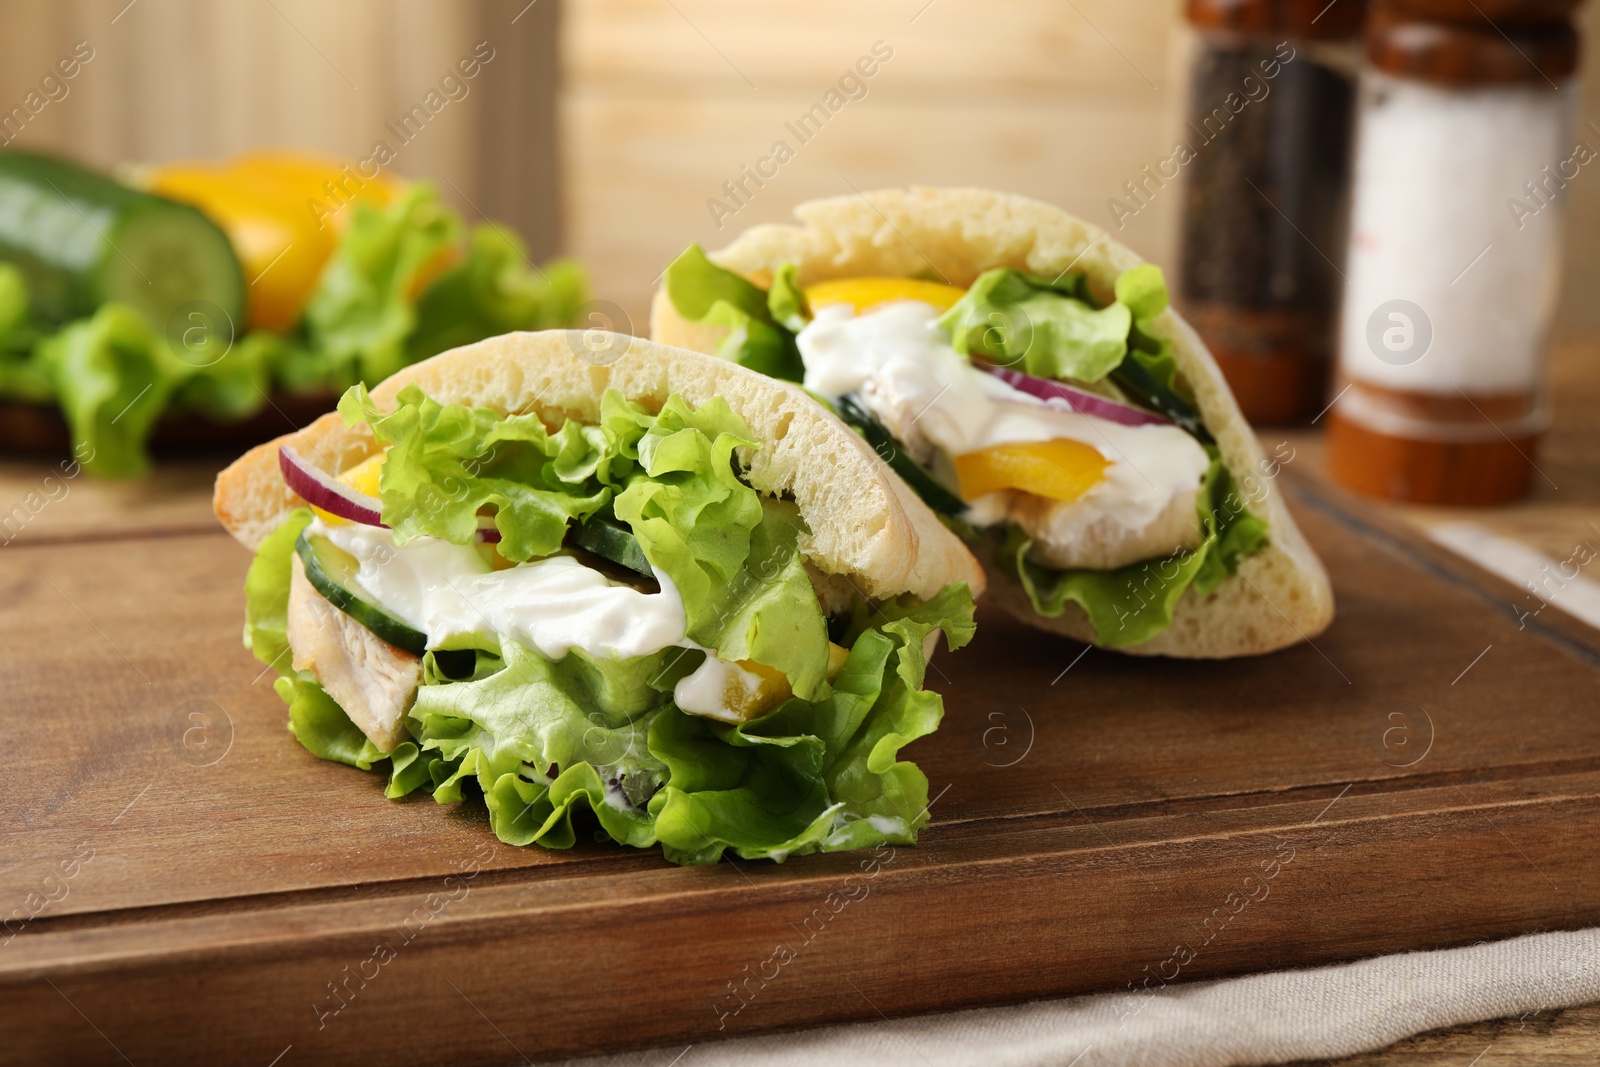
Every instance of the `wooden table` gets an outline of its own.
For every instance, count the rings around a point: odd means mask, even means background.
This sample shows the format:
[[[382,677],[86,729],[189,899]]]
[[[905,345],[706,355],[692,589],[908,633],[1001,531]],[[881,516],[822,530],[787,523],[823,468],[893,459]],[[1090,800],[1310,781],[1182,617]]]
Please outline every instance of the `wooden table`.
[[[1342,618],[1316,645],[1230,666],[1154,663],[1076,649],[988,615],[974,648],[940,662],[946,725],[913,751],[939,797],[921,848],[898,850],[847,935],[823,941],[784,975],[785,987],[734,1016],[734,1032],[1121,986],[1152,965],[1262,863],[1293,853],[1271,895],[1181,971],[1184,980],[1600,922],[1592,843],[1600,824],[1600,635],[1555,612],[1520,632],[1505,607],[1518,591],[1317,483],[1315,438],[1294,436],[1300,515],[1336,577]],[[105,485],[20,463],[0,468],[0,607],[19,764],[1,785],[0,892],[8,902],[46,891],[52,898],[0,952],[0,1015],[39,1022],[43,1039],[0,1047],[0,1058],[151,1062],[200,1046],[220,1057],[294,1047],[293,1063],[348,1060],[364,1027],[402,1028],[416,1013],[415,996],[460,997],[495,1023],[445,1042],[403,1039],[387,1062],[506,1059],[582,1052],[616,1023],[580,1012],[545,1045],[533,1045],[515,1004],[472,971],[602,954],[618,974],[574,974],[567,984],[625,999],[654,988],[644,1041],[702,1038],[716,1031],[710,994],[770,951],[769,942],[857,866],[850,855],[679,872],[648,856],[593,845],[558,854],[496,846],[476,809],[385,803],[369,777],[309,758],[281,729],[282,709],[237,641],[245,554],[216,528],[208,510],[212,461],[171,464],[144,487]],[[1558,426],[1539,465],[1554,482],[1522,506],[1475,518],[1563,557],[1597,510],[1595,386],[1582,367],[1593,349],[1568,348],[1559,362]],[[470,896],[358,999],[329,1028],[353,1043],[321,1038],[311,1005],[344,970],[370,960],[370,932],[403,922],[465,859],[482,867]],[[1361,1063],[1460,1053],[1528,1063],[1530,1030],[1544,1055],[1591,1041],[1600,1011],[1584,1009],[1422,1036]],[[192,1034],[142,1035],[142,1022],[219,1010]],[[1073,930],[1066,958],[1037,944],[1037,929]],[[1547,703],[1538,730],[1513,722],[1531,692]],[[913,958],[905,981],[871,967],[910,946]],[[859,974],[864,991],[830,980],[835,973]],[[228,996],[256,1013],[219,1012]],[[1399,511],[1421,526],[1441,513]]]

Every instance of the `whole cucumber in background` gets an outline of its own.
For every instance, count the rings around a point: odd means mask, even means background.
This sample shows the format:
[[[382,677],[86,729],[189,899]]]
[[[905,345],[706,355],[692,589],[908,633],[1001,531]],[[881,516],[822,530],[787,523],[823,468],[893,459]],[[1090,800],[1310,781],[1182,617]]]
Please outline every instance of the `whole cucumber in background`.
[[[190,301],[206,301],[221,309],[236,327],[242,328],[246,285],[237,256],[226,234],[195,207],[136,190],[65,160],[18,151],[0,152],[0,260],[15,263],[27,277],[32,314],[42,325],[53,326],[88,315],[107,302],[121,302],[138,310],[158,334],[166,331],[173,312]]]

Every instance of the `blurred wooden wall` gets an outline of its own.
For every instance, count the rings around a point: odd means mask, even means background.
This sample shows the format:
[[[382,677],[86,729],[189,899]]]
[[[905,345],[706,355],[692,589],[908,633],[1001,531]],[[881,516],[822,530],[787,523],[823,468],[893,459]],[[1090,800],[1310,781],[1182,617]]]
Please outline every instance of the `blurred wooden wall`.
[[[570,249],[592,267],[602,290],[641,318],[658,271],[691,240],[715,249],[752,222],[787,221],[796,201],[900,184],[976,184],[1023,193],[1052,202],[1090,219],[1163,266],[1173,265],[1179,194],[1171,184],[1119,232],[1106,204],[1144,166],[1167,156],[1180,128],[1187,37],[1175,0],[783,0],[571,0],[563,24],[566,77],[562,114]],[[1600,277],[1600,174],[1585,171],[1571,189],[1562,329],[1600,333],[1600,303],[1591,294]],[[812,105],[880,39],[895,53],[869,82],[866,99],[848,104],[803,146],[784,127]],[[782,137],[797,147],[795,157],[719,227],[705,203]],[[1600,119],[1600,78],[1592,78],[1577,119]],[[1590,42],[1600,41],[1600,4],[1589,4],[1584,17]],[[1585,128],[1573,133],[1600,151],[1600,134]]]
[[[403,176],[432,179],[470,222],[482,212],[511,223],[527,238],[534,256],[547,257],[561,245],[559,171],[555,158],[558,24],[556,0],[285,0],[13,0],[0,0],[0,111],[24,104],[28,94],[80,40],[93,50],[93,58],[16,135],[11,147],[58,150],[103,166],[220,156],[263,145],[301,146],[351,161],[368,157],[376,140],[386,140],[399,151],[392,168]],[[481,41],[494,50],[494,58],[435,114],[408,145],[386,128],[423,99]]]
[[[481,211],[515,224],[540,258],[564,247],[589,264],[599,292],[623,304],[643,332],[643,312],[660,269],[690,240],[716,248],[752,222],[786,220],[798,200],[907,183],[988,185],[1041,197],[1098,222],[1156,262],[1172,264],[1178,203],[1172,186],[1118,231],[1106,204],[1142,166],[1166,156],[1179,129],[1185,41],[1176,0],[576,0],[501,0],[10,0],[0,2],[0,112],[21,103],[78,40],[87,42],[95,57],[15,138],[16,147],[59,149],[104,165],[220,155],[261,144],[297,145],[358,159],[479,40],[496,54],[462,101],[449,103],[395,161],[399,174],[433,179],[469,218]],[[1590,295],[1600,276],[1600,177],[1586,168],[1570,190],[1563,329],[1600,333],[1600,303]],[[865,98],[850,102],[804,145],[785,130],[880,43],[894,54],[865,83]],[[730,202],[721,186],[763,156],[782,137],[797,151],[733,216],[714,219],[707,200]],[[1578,110],[1579,136],[1600,150],[1600,135],[1582,122],[1600,119],[1600,78],[1591,78]],[[1583,14],[1590,42],[1600,39],[1600,3]]]

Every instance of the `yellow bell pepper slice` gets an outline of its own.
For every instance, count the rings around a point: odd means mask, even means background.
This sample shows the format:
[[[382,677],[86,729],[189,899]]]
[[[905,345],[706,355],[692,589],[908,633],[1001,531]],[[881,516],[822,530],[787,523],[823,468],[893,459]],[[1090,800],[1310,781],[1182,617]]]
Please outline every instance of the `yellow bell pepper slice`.
[[[346,209],[350,203],[360,201],[381,208],[393,200],[399,189],[398,184],[380,173],[371,178],[364,178],[354,166],[322,157],[289,151],[257,151],[236,157],[228,166],[235,175],[263,180],[291,190],[299,197],[297,203],[301,213],[332,228],[337,239],[349,228],[352,212]]]
[[[887,303],[908,300],[929,304],[941,312],[947,310],[965,295],[965,290],[957,287],[918,279],[886,277],[866,277],[834,280],[815,284],[804,289],[807,303],[813,310],[833,304],[850,304],[858,315]]]
[[[1102,480],[1111,461],[1090,445],[1071,439],[1003,444],[957,456],[954,460],[961,496],[968,501],[1004,489],[1016,489],[1053,500],[1071,502],[1080,498]]]
[[[157,168],[149,174],[148,187],[154,193],[193,204],[219,224],[231,239],[248,283],[247,323],[235,326],[284,331],[293,326],[350,221],[349,202],[360,200],[381,206],[393,197],[396,186],[382,175],[369,181],[345,172],[337,162],[286,152],[260,152],[217,163],[180,163]]]
[[[736,666],[758,679],[753,688],[737,674],[730,675],[724,694],[724,705],[746,722],[764,715],[792,696],[792,690],[784,674],[777,669],[753,660],[737,661]],[[848,650],[830,641],[826,677],[830,683],[836,680],[850,654]]]
[[[387,451],[380,451],[339,474],[339,480],[360,492],[376,498],[379,494],[379,479]],[[329,525],[341,525],[348,524],[348,520],[341,518],[313,505],[312,511]]]

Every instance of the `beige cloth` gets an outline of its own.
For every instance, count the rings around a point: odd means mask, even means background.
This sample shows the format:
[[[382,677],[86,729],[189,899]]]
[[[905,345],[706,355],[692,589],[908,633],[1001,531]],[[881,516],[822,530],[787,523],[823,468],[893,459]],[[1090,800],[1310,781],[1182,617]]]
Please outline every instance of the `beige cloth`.
[[[1269,973],[1168,988],[1149,994],[1110,994],[819,1029],[569,1062],[572,1067],[783,1067],[818,1064],[839,1067],[992,1065],[996,1067],[1220,1067],[1336,1057],[1384,1047],[1415,1033],[1485,1019],[1515,1016],[1600,1000],[1600,928],[1533,935],[1448,950],[1407,953],[1317,969]],[[853,980],[869,996],[873,982],[864,974]]]

